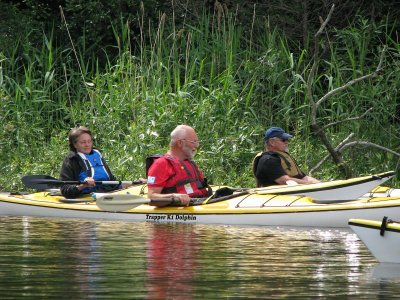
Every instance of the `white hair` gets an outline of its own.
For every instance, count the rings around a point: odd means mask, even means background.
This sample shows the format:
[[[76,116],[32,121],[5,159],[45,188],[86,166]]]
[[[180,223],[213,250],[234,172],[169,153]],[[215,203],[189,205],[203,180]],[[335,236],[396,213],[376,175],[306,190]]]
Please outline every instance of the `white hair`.
[[[187,125],[179,125],[171,132],[170,137],[171,137],[170,146],[172,146],[179,140],[185,139],[186,138],[188,129],[192,128],[191,127]]]

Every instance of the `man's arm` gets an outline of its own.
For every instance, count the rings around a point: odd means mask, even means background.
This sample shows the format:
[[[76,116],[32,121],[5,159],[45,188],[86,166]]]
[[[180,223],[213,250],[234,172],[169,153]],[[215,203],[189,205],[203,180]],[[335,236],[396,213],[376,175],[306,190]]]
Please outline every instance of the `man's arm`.
[[[150,200],[155,199],[172,199],[171,203],[165,202],[167,203],[161,202],[150,202],[150,206],[151,205],[159,207],[166,206],[172,203],[180,204],[183,206],[188,206],[190,203],[190,197],[186,194],[180,194],[176,193],[164,194],[161,193],[163,187],[149,187],[148,190],[148,197]]]
[[[293,177],[287,176],[289,175],[285,175],[280,177],[275,180],[276,183],[282,185],[286,185],[287,183],[287,181],[293,181],[299,184],[309,184],[316,183],[320,182],[320,181],[310,176],[304,176],[304,177],[300,179]]]

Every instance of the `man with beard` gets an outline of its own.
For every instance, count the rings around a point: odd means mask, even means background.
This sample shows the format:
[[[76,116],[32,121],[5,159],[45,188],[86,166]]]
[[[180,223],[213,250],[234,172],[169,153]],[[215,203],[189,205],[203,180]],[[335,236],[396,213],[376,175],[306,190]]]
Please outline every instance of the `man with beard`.
[[[276,127],[271,127],[264,133],[265,147],[265,152],[258,154],[253,161],[253,172],[257,182],[257,187],[263,187],[272,185],[297,184],[310,184],[319,182],[319,180],[307,175],[302,171],[300,169],[295,160],[289,155],[288,146],[289,141],[293,136],[285,132],[282,128]]]
[[[177,205],[188,206],[190,203],[190,198],[200,198],[209,196],[208,186],[202,172],[195,163],[193,159],[199,146],[199,141],[196,133],[194,129],[187,125],[178,125],[171,133],[170,148],[167,153],[153,160],[147,172],[148,196],[149,199],[171,199],[171,203],[165,202],[150,202],[150,204],[156,206]]]

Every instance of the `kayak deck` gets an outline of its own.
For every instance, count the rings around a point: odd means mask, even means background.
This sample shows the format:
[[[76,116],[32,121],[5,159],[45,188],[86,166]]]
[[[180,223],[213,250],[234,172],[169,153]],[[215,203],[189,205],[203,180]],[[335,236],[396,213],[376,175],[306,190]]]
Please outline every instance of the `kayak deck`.
[[[262,213],[319,211],[353,209],[358,209],[361,207],[368,207],[372,208],[377,207],[396,206],[400,205],[400,197],[394,197],[361,198],[357,200],[337,203],[319,203],[311,197],[291,195],[262,195],[250,193],[235,197],[234,195],[229,199],[206,204],[184,207],[169,206],[165,207],[157,207],[146,204],[144,204],[125,212],[140,213],[160,213],[164,212],[169,213],[188,213],[192,214],[219,213],[235,213],[258,212]],[[49,192],[40,192],[26,195],[0,195],[0,201],[35,206],[59,208],[75,210],[98,211],[102,211],[97,206],[95,200],[89,196],[87,196],[77,199],[73,199],[73,203],[66,203],[64,197],[60,196],[54,196]],[[116,192],[118,194],[135,193],[135,188]]]
[[[382,220],[381,221],[365,219],[350,219],[349,221],[349,225],[354,226],[367,228],[379,230],[382,230],[383,227]],[[386,224],[384,224],[384,229],[387,230],[391,231],[400,232],[400,223],[396,221],[388,220]]]

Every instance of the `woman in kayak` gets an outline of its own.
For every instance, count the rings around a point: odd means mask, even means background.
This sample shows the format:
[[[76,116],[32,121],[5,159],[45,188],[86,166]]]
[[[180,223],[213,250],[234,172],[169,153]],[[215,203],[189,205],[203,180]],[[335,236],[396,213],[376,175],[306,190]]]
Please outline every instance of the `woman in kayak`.
[[[69,134],[69,146],[71,151],[65,158],[61,168],[60,179],[64,181],[78,181],[82,183],[78,184],[66,184],[61,187],[61,192],[64,197],[69,198],[75,198],[84,194],[88,194],[94,192],[107,192],[121,188],[121,185],[96,185],[95,181],[112,181],[116,180],[99,150],[93,148],[93,137],[91,131],[87,128],[82,126],[77,128],[73,128]]]

